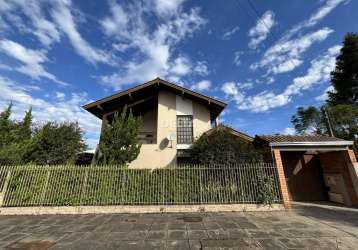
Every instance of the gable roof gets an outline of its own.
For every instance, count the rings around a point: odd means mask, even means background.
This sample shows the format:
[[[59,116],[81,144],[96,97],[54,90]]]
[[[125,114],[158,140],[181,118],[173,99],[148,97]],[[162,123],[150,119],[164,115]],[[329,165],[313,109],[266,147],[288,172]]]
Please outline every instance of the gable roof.
[[[254,138],[247,134],[241,131],[239,131],[229,126],[223,124],[219,124],[218,126],[209,130],[204,133],[205,134],[209,135],[214,132],[222,129],[227,130],[232,134],[246,141],[251,142],[255,139]]]
[[[298,135],[258,135],[255,137],[255,141],[260,141],[265,143],[271,146],[348,146],[353,145],[353,142],[338,138],[334,137],[319,135],[302,135],[304,136]]]
[[[159,78],[157,78],[129,89],[117,93],[113,95],[109,96],[87,104],[82,107],[102,120],[103,113],[112,111],[119,107],[126,105],[131,105],[137,102],[144,102],[148,101],[152,97],[153,99],[159,90],[167,90],[173,92],[177,94],[201,103],[209,107],[212,119],[215,119],[227,105],[225,102],[213,98],[199,93],[178,85]]]

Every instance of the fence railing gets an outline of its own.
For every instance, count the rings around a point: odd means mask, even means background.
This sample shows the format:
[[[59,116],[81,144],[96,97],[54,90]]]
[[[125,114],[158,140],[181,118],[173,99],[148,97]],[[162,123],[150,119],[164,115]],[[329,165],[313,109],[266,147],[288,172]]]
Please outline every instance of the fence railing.
[[[258,164],[242,164],[235,166],[192,166],[158,169],[130,169],[113,166],[80,167],[76,166],[6,166],[0,167],[0,206],[53,206],[66,205],[70,206],[79,205],[138,205],[205,204],[268,203],[278,203],[282,201],[279,189],[277,171],[273,164],[260,163]]]

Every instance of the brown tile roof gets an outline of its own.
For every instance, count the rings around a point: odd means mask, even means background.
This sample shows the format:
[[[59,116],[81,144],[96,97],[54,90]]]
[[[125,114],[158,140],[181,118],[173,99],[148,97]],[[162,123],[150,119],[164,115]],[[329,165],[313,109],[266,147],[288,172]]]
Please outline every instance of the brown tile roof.
[[[255,139],[254,138],[247,134],[243,132],[233,128],[227,125],[222,124],[218,124],[218,126],[209,130],[204,133],[206,134],[210,134],[215,131],[222,129],[226,129],[234,135],[239,137],[249,142],[251,142]]]
[[[210,97],[187,88],[178,85],[162,79],[158,78],[152,80],[123,91],[119,92],[115,94],[84,105],[83,108],[89,112],[102,119],[103,114],[110,111],[117,110],[119,106],[129,105],[134,100],[146,98],[151,95],[155,93],[159,89],[163,89],[171,91],[179,95],[204,103],[208,106],[211,112],[212,117],[210,118],[214,119],[220,114],[222,110],[226,107],[227,103],[224,102],[215,98]]]
[[[344,140],[339,138],[326,136],[314,135],[306,135],[302,136],[298,135],[257,135],[258,138],[262,140],[270,143],[291,142],[331,142],[346,141]]]

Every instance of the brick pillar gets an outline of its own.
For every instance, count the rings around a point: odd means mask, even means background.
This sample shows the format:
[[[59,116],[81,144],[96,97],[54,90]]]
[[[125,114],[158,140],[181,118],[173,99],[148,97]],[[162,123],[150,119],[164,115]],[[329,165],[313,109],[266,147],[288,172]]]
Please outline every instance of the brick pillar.
[[[280,150],[276,149],[274,149],[273,152],[274,161],[278,171],[279,183],[284,207],[287,209],[291,208],[291,204],[290,203],[288,190],[285,176],[283,166]]]
[[[358,207],[358,165],[357,160],[355,154],[353,150],[347,150],[347,163],[348,170],[352,185],[352,188],[348,188],[349,193],[350,193],[352,204],[353,206]]]
[[[348,154],[350,159],[352,163],[357,163],[357,161],[354,151],[350,149],[349,151],[348,149]]]

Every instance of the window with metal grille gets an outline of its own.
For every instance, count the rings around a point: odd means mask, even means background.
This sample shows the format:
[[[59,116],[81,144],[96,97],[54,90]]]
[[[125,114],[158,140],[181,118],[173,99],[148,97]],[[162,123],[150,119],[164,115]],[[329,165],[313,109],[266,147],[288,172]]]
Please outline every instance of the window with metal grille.
[[[193,141],[193,119],[192,115],[179,115],[181,116],[177,116],[177,144],[191,144]]]

